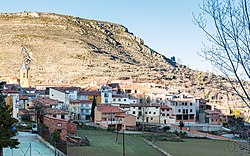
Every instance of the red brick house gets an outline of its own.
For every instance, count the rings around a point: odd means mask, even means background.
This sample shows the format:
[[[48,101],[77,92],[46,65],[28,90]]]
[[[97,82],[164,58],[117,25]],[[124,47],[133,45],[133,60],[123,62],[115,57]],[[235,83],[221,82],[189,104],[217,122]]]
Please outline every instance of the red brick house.
[[[43,118],[43,124],[47,126],[49,130],[50,133],[52,133],[56,130],[58,130],[60,132],[60,136],[61,140],[66,141],[67,141],[67,136],[71,134],[76,135],[77,125],[74,123],[68,122],[68,121],[64,119],[60,119],[53,117],[45,115]]]

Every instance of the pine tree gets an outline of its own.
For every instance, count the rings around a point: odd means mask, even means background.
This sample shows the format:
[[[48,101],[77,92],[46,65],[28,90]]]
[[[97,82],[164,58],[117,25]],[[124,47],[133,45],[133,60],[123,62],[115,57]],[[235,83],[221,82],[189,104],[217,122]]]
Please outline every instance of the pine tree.
[[[17,131],[13,128],[14,124],[17,123],[17,120],[11,117],[12,113],[12,109],[7,106],[6,106],[4,97],[2,93],[2,89],[3,83],[0,83],[0,156],[3,156],[3,148],[9,147],[12,148],[17,148],[18,143],[19,145],[18,139],[13,139],[12,137],[16,135]]]
[[[95,113],[96,101],[96,97],[94,96],[93,98],[91,112],[91,118],[94,123]]]

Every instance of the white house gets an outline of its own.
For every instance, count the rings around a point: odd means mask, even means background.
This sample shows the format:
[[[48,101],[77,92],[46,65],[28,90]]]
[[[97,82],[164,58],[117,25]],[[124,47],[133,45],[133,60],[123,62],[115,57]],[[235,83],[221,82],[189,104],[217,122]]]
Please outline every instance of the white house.
[[[56,100],[61,101],[64,103],[63,108],[63,109],[67,110],[69,106],[70,99],[74,99],[73,100],[77,99],[78,93],[79,88],[77,87],[55,87],[53,88],[49,88],[49,98]]]
[[[130,107],[130,109],[128,113],[136,116],[137,118],[137,122],[143,122],[143,120],[144,118],[144,122],[149,123],[159,123],[160,121],[160,105],[156,104],[131,104]]]
[[[111,103],[112,101],[112,88],[111,88],[107,86],[102,86],[101,89],[101,103]]]

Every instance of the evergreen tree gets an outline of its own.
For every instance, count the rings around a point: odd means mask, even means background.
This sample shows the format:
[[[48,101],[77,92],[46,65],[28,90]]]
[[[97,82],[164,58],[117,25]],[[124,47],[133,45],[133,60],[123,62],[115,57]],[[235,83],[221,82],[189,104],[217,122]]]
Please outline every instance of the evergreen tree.
[[[180,130],[181,128],[181,131],[184,126],[184,122],[182,121],[180,121],[179,124]]]
[[[97,104],[96,103],[96,97],[94,96],[93,98],[91,112],[91,118],[94,123],[95,113],[95,108]]]
[[[16,135],[17,131],[16,130],[13,126],[17,123],[17,120],[11,117],[12,113],[12,109],[7,106],[6,106],[4,97],[2,93],[2,89],[3,83],[0,83],[0,156],[3,156],[3,148],[9,147],[12,148],[17,148],[18,143],[19,145],[18,139],[13,139],[12,137]]]

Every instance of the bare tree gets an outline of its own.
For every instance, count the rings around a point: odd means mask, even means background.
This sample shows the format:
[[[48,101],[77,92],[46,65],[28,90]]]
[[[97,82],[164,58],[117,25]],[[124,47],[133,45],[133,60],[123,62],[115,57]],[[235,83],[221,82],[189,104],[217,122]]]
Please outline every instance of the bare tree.
[[[220,70],[230,83],[232,88],[235,92],[243,100],[246,105],[250,108],[249,84],[250,76],[250,20],[249,16],[250,2],[247,0],[204,0],[202,5],[199,8],[203,11],[198,16],[194,16],[194,22],[200,29],[204,31],[207,36],[208,40],[211,42],[211,46],[204,45],[201,55],[213,64],[216,68]],[[207,24],[212,23],[213,28]]]

